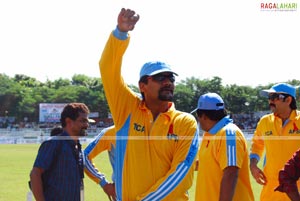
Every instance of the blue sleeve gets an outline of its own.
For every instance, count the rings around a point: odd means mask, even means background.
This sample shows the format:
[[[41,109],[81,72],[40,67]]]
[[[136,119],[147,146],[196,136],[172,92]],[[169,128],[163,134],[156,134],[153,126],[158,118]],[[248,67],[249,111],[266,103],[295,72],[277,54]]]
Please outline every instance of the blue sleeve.
[[[250,156],[250,159],[254,158],[257,159],[258,162],[260,159],[259,155],[257,154],[250,154],[249,158]]]
[[[55,159],[56,153],[55,151],[57,146],[58,146],[58,143],[54,143],[56,142],[49,140],[51,141],[46,141],[42,143],[38,151],[38,153],[34,163],[34,167],[36,167],[41,168],[45,170],[49,169],[51,165],[53,160]]]
[[[128,32],[121,32],[118,28],[117,26],[113,32],[113,35],[120,40],[126,40],[128,37]]]

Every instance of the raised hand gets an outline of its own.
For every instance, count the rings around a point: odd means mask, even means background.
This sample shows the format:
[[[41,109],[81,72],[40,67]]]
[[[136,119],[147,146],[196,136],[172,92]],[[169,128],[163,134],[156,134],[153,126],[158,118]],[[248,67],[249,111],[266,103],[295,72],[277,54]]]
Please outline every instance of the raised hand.
[[[135,13],[135,11],[128,9],[122,8],[118,16],[118,28],[121,32],[125,32],[132,31],[134,29],[135,25],[139,19],[139,15]]]

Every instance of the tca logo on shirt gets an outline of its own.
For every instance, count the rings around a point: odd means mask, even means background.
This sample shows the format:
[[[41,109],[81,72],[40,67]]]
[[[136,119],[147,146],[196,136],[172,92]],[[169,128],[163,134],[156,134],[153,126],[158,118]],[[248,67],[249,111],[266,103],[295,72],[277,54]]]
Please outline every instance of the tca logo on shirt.
[[[137,124],[138,123],[134,123],[134,130],[140,132],[144,132],[145,130],[145,126]]]
[[[173,141],[178,142],[179,138],[178,139],[178,135],[174,134],[173,129],[173,124],[171,124],[169,128],[168,134],[167,135],[167,139],[170,140],[175,140]]]
[[[270,131],[266,131],[265,134],[267,136],[272,135],[273,134],[271,130]]]

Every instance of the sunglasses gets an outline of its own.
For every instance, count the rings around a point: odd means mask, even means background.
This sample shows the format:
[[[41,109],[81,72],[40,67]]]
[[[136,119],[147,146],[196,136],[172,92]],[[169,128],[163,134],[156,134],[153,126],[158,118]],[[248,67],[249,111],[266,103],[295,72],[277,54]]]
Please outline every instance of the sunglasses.
[[[286,98],[286,96],[282,94],[276,93],[271,93],[268,95],[268,99],[272,101],[280,99],[282,99]]]
[[[172,74],[157,74],[150,77],[152,78],[152,79],[158,82],[162,82],[166,79],[167,79],[171,80],[169,81],[173,83],[175,82],[175,76]]]

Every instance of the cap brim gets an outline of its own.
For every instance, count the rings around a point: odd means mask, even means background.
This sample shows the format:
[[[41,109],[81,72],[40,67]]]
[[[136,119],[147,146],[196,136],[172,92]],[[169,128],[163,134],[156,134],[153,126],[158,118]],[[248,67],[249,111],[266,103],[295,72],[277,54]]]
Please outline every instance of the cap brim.
[[[260,91],[260,95],[263,97],[268,97],[269,93],[280,93],[287,94],[289,93],[284,92],[276,91],[272,89],[267,89],[269,90],[264,90]],[[289,94],[290,95],[292,96],[293,95]]]
[[[264,97],[268,97],[269,92],[265,90],[261,90],[263,91],[260,91],[260,96]]]
[[[278,93],[276,91],[272,89],[267,89],[269,90],[264,90],[260,91],[260,96],[264,97],[268,97],[269,93]]]
[[[172,73],[177,76],[179,75],[173,71],[163,70],[164,69],[160,70],[154,71],[150,74],[148,75],[151,76],[161,73],[166,72]]]
[[[195,113],[198,109],[199,108],[196,108],[190,112],[191,114]]]
[[[88,119],[88,122],[90,123],[94,123],[97,122],[93,119]]]

